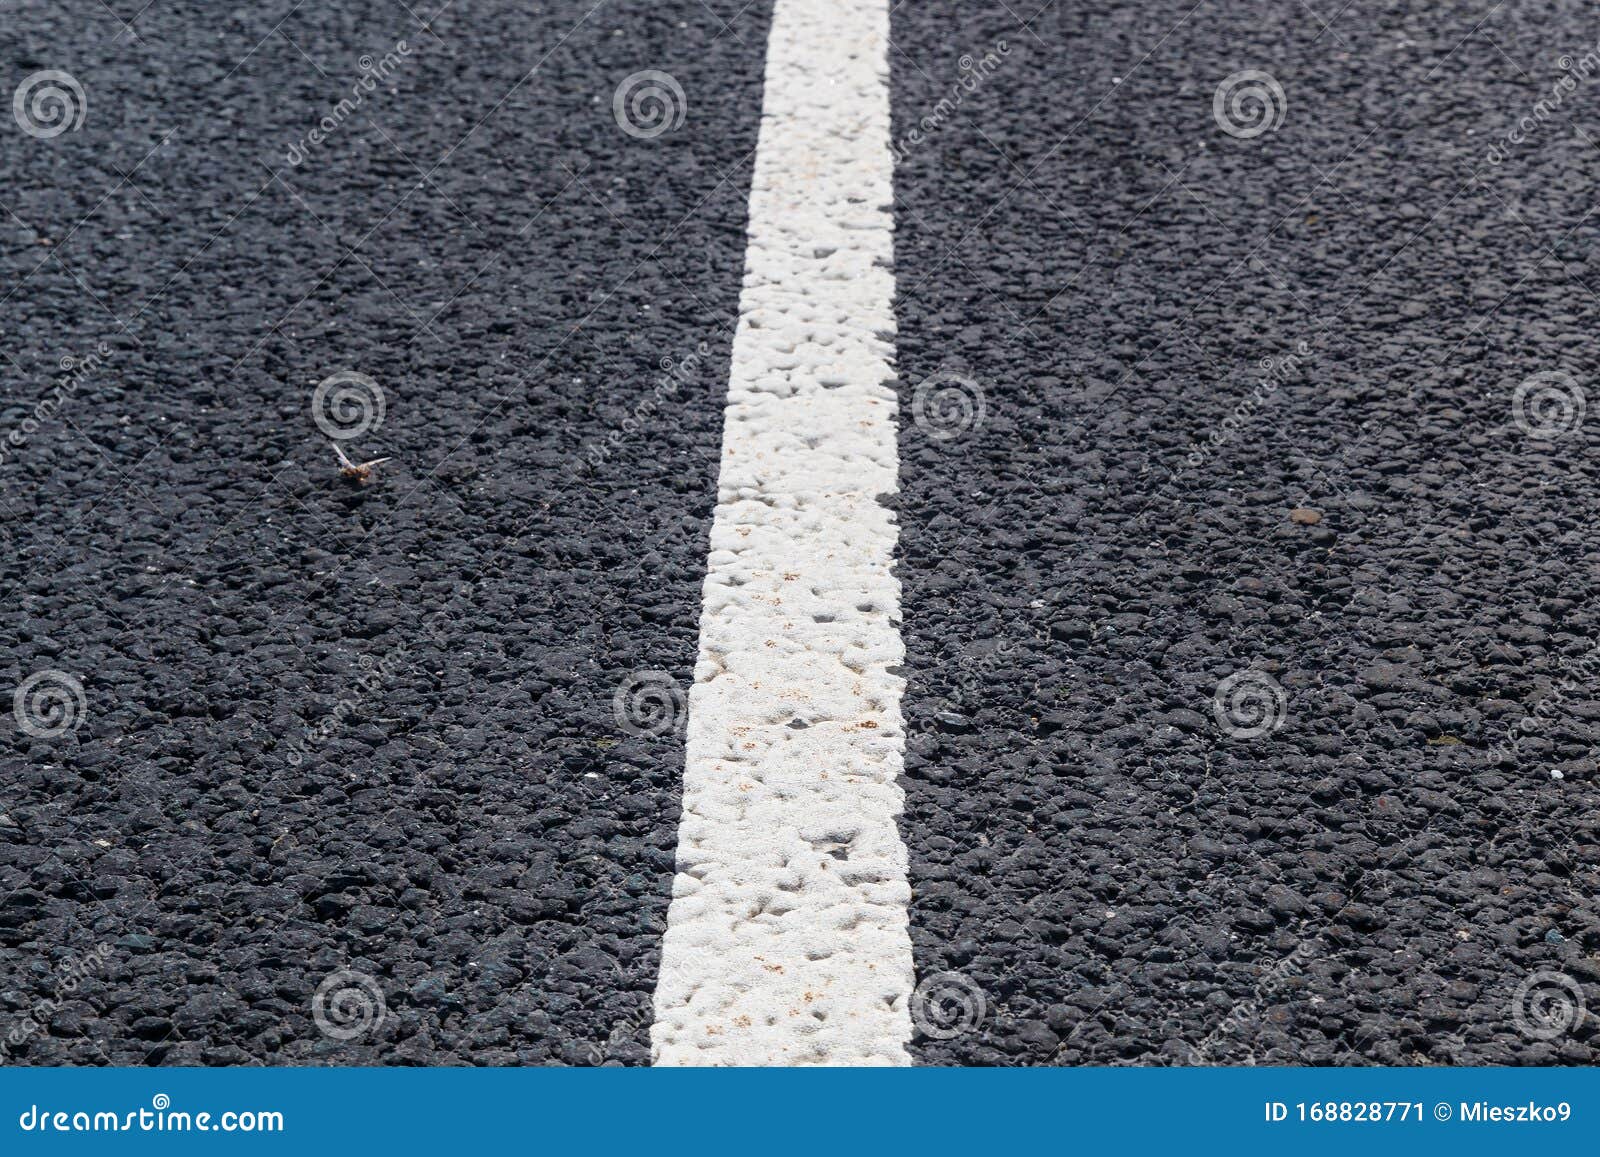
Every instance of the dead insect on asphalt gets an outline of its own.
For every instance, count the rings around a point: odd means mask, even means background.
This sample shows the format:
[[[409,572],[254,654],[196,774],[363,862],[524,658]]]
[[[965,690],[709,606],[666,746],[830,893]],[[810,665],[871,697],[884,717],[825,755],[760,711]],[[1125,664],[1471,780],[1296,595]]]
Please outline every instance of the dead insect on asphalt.
[[[388,456],[360,463],[353,462],[346,454],[338,443],[334,442],[332,444],[339,462],[341,476],[362,486],[370,481],[375,467],[390,460]]]

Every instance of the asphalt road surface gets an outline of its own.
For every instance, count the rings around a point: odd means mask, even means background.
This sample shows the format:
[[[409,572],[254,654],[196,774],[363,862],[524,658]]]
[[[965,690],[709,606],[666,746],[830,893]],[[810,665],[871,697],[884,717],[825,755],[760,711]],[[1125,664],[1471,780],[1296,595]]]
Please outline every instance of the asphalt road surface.
[[[0,731],[0,1064],[1593,1064],[1600,1060],[1600,551],[1596,542],[1600,296],[1600,18],[1586,5],[845,0],[211,4],[0,0],[0,629],[8,714]]]

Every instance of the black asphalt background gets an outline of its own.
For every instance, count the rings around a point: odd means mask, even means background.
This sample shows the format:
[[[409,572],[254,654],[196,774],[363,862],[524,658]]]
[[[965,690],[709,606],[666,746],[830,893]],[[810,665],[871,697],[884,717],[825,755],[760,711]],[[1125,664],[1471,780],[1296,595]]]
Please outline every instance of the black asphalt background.
[[[82,679],[87,708],[80,730],[47,741],[0,728],[0,1037],[50,999],[49,1027],[10,1049],[14,1063],[641,1063],[675,848],[681,741],[619,732],[611,692],[633,670],[663,670],[684,687],[691,673],[766,37],[767,4],[399,3],[135,6],[77,1],[8,5],[0,32],[0,319],[1,435],[49,395],[61,359],[108,347],[106,362],[0,469],[5,537],[0,665],[9,690],[34,671],[59,668]],[[386,392],[387,419],[351,452],[394,456],[365,490],[342,483],[309,407],[313,386],[338,369],[370,374]],[[47,141],[17,132],[8,96],[25,75],[46,67],[71,71],[89,96],[83,129]],[[680,131],[638,141],[613,120],[612,90],[642,68],[669,71],[685,89],[689,115]],[[318,1031],[310,1011],[318,983],[343,968],[373,976],[389,1010],[374,1030],[345,1044]],[[296,167],[284,155],[351,90],[364,53],[380,59],[404,37],[411,51],[367,103]],[[696,356],[671,409],[596,463],[587,454],[650,398],[663,364]],[[294,767],[286,744],[331,720],[331,734]],[[99,946],[108,954],[75,988],[62,982]]]
[[[1512,425],[1512,389],[1532,373],[1562,370],[1592,384],[1600,267],[1593,192],[1600,161],[1600,76],[1496,168],[1485,152],[1600,35],[1600,20],[1581,4],[1315,5],[1090,3],[899,5],[893,15],[896,140],[927,115],[936,125],[897,167],[897,306],[904,413],[929,375],[961,372],[983,387],[988,417],[966,440],[941,443],[913,423],[902,432],[902,542],[912,739],[904,831],[912,853],[913,929],[919,976],[958,971],[985,994],[979,1029],[915,1046],[924,1063],[1593,1063],[1600,1058],[1600,923],[1593,673],[1556,701],[1551,723],[1496,767],[1487,747],[1559,683],[1558,656],[1582,656],[1595,642],[1596,418],[1562,441],[1532,440]],[[1515,987],[1541,968],[1564,973],[1586,992],[1589,1021],[1545,1043],[1517,1032],[1509,1011]],[[1283,727],[1258,739],[1228,739],[1212,717],[1218,681],[1247,667],[1273,675],[1289,695]],[[1220,81],[1248,67],[1271,72],[1288,98],[1282,127],[1250,141],[1225,136],[1211,114]],[[1195,469],[1186,457],[1298,342],[1310,348],[1240,432]],[[961,53],[980,58],[1006,40],[1001,66],[952,112],[936,110],[958,81]],[[1321,512],[1315,526],[1290,521],[1296,506]]]
[[[85,724],[53,741],[6,730],[0,774],[0,1025],[58,998],[48,1029],[11,1051],[20,1063],[640,1062],[671,868],[682,745],[618,730],[610,691],[633,670],[689,680],[768,6],[451,4],[437,18],[395,2],[240,11],[162,4],[137,15],[77,1],[9,6],[0,38],[3,91],[42,67],[73,71],[91,101],[82,131],[35,142],[0,115],[0,436],[18,426],[70,357],[110,351],[65,407],[0,466],[8,680],[56,667],[83,679]],[[918,382],[943,369],[982,384],[984,424],[950,444],[908,422],[902,441],[910,844],[918,972],[960,971],[985,994],[977,1030],[916,1045],[923,1062],[1593,1062],[1594,1027],[1538,1044],[1509,1024],[1511,990],[1538,968],[1596,987],[1594,728],[1600,704],[1569,691],[1517,762],[1487,767],[1487,749],[1592,642],[1593,423],[1563,441],[1533,442],[1511,425],[1511,389],[1537,371],[1594,372],[1591,202],[1600,107],[1588,91],[1496,168],[1483,153],[1600,32],[1579,6],[1401,7],[1028,4],[898,5],[893,19],[896,137],[953,91],[960,55],[1009,46],[999,69],[901,160],[897,174],[900,356],[908,415]],[[395,458],[366,491],[340,484],[308,408],[312,385],[340,368],[370,373],[386,389],[387,421],[353,449]],[[690,103],[685,127],[652,142],[626,137],[610,116],[616,82],[645,67],[673,73]],[[1289,98],[1282,129],[1250,142],[1225,137],[1210,115],[1218,81],[1252,66],[1274,73]],[[1221,736],[1210,703],[1220,678],[1253,666],[1288,689],[1285,726],[1255,741]],[[309,1006],[319,981],[347,967],[375,977],[389,1012],[372,1034],[344,1044],[317,1031]],[[416,50],[382,92],[298,167],[282,156],[400,36]],[[573,482],[572,471],[705,341],[709,348],[672,411]],[[1184,459],[1298,342],[1310,351],[1244,430],[1193,468]],[[285,744],[333,717],[332,734],[295,768]],[[106,956],[61,1000],[75,958]]]

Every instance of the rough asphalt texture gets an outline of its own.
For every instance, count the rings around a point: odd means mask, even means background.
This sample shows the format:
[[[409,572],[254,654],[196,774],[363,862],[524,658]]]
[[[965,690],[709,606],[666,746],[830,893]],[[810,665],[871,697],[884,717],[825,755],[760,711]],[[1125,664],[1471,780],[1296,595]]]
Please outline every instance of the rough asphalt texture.
[[[911,425],[902,437],[902,540],[909,678],[908,814],[918,975],[960,971],[986,994],[987,1019],[978,1031],[920,1044],[928,1063],[1596,1063],[1600,1001],[1600,825],[1593,748],[1600,711],[1591,673],[1511,759],[1490,767],[1487,748],[1561,680],[1558,656],[1581,657],[1596,641],[1596,421],[1560,440],[1529,438],[1512,424],[1512,390],[1530,374],[1561,370],[1593,382],[1600,230],[1591,217],[1600,91],[1583,91],[1498,168],[1484,151],[1562,75],[1556,57],[1593,47],[1600,25],[1577,4],[1498,9],[1473,37],[1483,5],[1349,8],[1324,32],[1303,5],[1058,3],[1024,31],[1001,3],[899,6],[894,14],[896,139],[952,91],[962,52],[977,58],[1005,39],[1010,54],[897,169],[900,369],[909,406],[917,383],[942,369],[967,374],[987,390],[987,421],[968,439],[938,443]],[[1567,974],[1586,992],[1589,1020],[1554,1040],[1532,1041],[1511,1024],[1512,991],[1542,968]],[[1220,733],[1211,704],[1219,680],[1249,667],[1274,676],[1288,695],[1281,729],[1243,741]],[[1282,127],[1251,140],[1225,136],[1211,114],[1220,80],[1248,67],[1270,71],[1288,98]],[[1187,458],[1301,341],[1310,347],[1238,432],[1193,468]]]
[[[281,4],[225,16],[205,3],[151,7],[131,44],[94,0],[8,11],[0,41],[7,103],[0,131],[6,430],[48,392],[60,358],[109,344],[108,364],[4,465],[5,691],[43,667],[75,672],[86,688],[86,723],[61,739],[32,740],[7,724],[0,784],[0,1026],[56,992],[67,963],[106,943],[111,954],[13,1058],[24,1063],[585,1063],[647,1059],[649,1007],[673,864],[682,742],[619,732],[612,692],[632,670],[664,670],[685,688],[691,671],[756,123],[767,12],[714,1],[732,32],[700,4],[592,3],[451,5],[430,33],[389,0],[330,6]],[[386,390],[387,418],[352,451],[395,457],[364,490],[341,482],[309,405],[315,383],[343,368],[370,374]],[[15,131],[8,95],[25,74],[53,66],[80,78],[90,102],[83,130],[40,141]],[[692,96],[682,130],[647,141],[620,131],[610,102],[622,78],[647,67],[669,71]],[[377,977],[389,1011],[376,1032],[344,1044],[315,1027],[312,993],[340,968]],[[403,37],[413,51],[368,103],[296,168],[283,157],[349,91],[364,53],[380,58]],[[665,357],[682,364],[705,341],[710,352],[680,388],[669,421],[653,421],[590,470],[588,452],[651,397]],[[357,707],[295,768],[286,744],[332,717],[342,697]]]
[[[661,670],[686,688],[694,652],[766,30],[766,3],[451,4],[429,29],[390,2],[224,12],[199,3],[153,5],[127,34],[95,0],[9,6],[0,33],[0,96],[41,68],[71,71],[90,99],[83,129],[43,141],[0,127],[0,438],[17,428],[73,358],[108,349],[63,407],[0,463],[0,662],[11,687],[48,668],[82,679],[85,723],[54,740],[0,731],[0,1037],[42,999],[60,1006],[10,1056],[25,1063],[642,1063],[676,837],[681,740],[618,729],[611,694],[631,671]],[[1594,680],[1565,674],[1595,643],[1596,418],[1558,438],[1529,437],[1512,420],[1516,384],[1553,370],[1594,381],[1600,227],[1589,217],[1600,88],[1584,87],[1497,165],[1485,153],[1600,36],[1582,5],[1347,7],[1325,28],[1303,7],[1012,1],[895,9],[895,137],[927,115],[936,125],[897,167],[902,523],[913,932],[919,975],[959,972],[984,994],[981,1024],[913,1045],[924,1063],[1594,1063],[1600,1059],[1600,848]],[[352,450],[395,457],[364,490],[341,483],[309,405],[315,383],[348,368],[384,386],[387,418]],[[639,141],[617,129],[611,93],[642,68],[672,73],[690,106],[681,130]],[[376,977],[389,1012],[372,1034],[342,1043],[313,1023],[312,993],[344,968]],[[1245,669],[1273,676],[1288,695],[1281,728],[1253,739],[1224,735],[1212,710],[1218,682]],[[1288,97],[1280,128],[1244,141],[1217,128],[1211,97],[1224,76],[1267,70]],[[1515,988],[1543,969],[1580,985],[1590,1019],[1546,1042],[1512,1025]],[[984,421],[948,442],[910,420],[918,384],[941,370],[979,383]],[[285,154],[400,37],[414,50],[369,102],[296,166]],[[590,452],[650,400],[664,360],[695,365],[671,406],[597,460]],[[945,113],[961,57],[1005,40],[998,68]],[[1549,719],[1503,757],[1490,751],[1542,701]],[[65,995],[61,978],[97,948],[104,959]],[[297,767],[288,744],[326,725]],[[1266,377],[1278,385],[1225,428]]]

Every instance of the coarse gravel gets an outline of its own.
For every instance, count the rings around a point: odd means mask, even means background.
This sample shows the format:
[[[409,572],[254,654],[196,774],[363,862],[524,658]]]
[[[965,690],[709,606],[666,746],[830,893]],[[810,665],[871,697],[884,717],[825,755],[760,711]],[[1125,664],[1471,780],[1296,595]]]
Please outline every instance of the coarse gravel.
[[[1515,387],[1536,373],[1593,383],[1600,229],[1591,216],[1600,98],[1585,87],[1498,165],[1487,154],[1600,33],[1581,5],[1349,5],[1325,25],[1304,5],[1057,3],[1040,13],[997,2],[896,7],[895,139],[924,128],[897,168],[897,309],[903,413],[925,383],[960,382],[985,415],[954,438],[962,410],[935,410],[902,430],[902,560],[908,676],[907,815],[918,976],[955,972],[976,988],[953,1032],[916,1041],[920,1062],[974,1064],[1593,1064],[1600,1056],[1600,847],[1593,670],[1566,675],[1596,643],[1596,421],[1533,437],[1514,424]],[[1225,78],[1248,68],[1268,72],[1285,96],[1277,129],[1237,138],[1219,128],[1212,97]],[[1591,1011],[1544,1040],[1513,1020],[1516,991],[1554,994],[1562,976]],[[1270,728],[1254,738],[1225,734],[1212,701],[1220,683],[1241,671],[1259,690]],[[1544,699],[1550,718],[1504,753],[1492,751]]]
[[[687,686],[693,655],[761,82],[767,4],[574,3],[268,5],[227,11],[194,2],[150,6],[127,32],[94,0],[12,6],[0,35],[5,93],[41,68],[71,72],[88,96],[82,129],[39,140],[0,124],[1,428],[14,428],[52,388],[60,358],[107,350],[58,411],[0,466],[5,537],[0,665],[13,685],[44,669],[82,681],[82,725],[58,737],[0,736],[0,1025],[16,1030],[44,1000],[47,1025],[9,1048],[14,1064],[581,1064],[646,1060],[649,1007],[673,866],[681,742],[618,727],[612,693],[638,670]],[[344,444],[357,460],[392,455],[364,488],[344,481],[311,412],[312,389],[336,370],[367,374],[385,393],[383,424]],[[641,70],[669,71],[684,91],[683,123],[653,138],[624,133],[612,110],[616,87]],[[361,79],[362,57],[388,74],[354,111],[337,107]],[[647,406],[674,365],[668,418]],[[62,980],[100,946],[110,952],[64,991]],[[320,144],[305,139],[325,116],[334,124]]]

